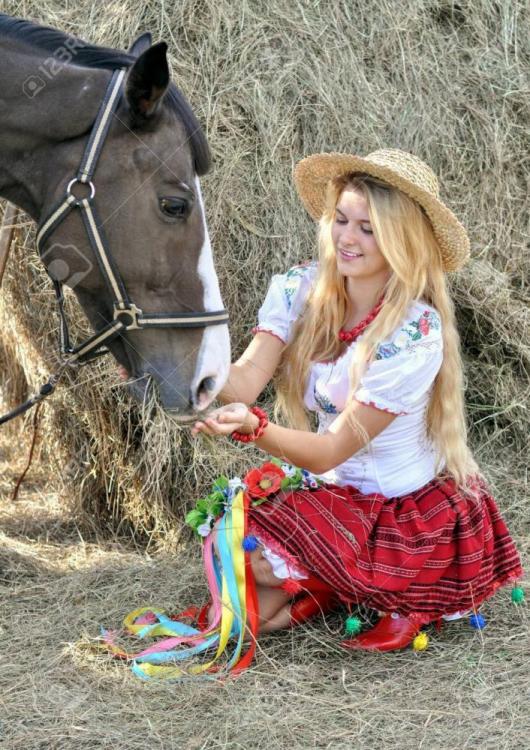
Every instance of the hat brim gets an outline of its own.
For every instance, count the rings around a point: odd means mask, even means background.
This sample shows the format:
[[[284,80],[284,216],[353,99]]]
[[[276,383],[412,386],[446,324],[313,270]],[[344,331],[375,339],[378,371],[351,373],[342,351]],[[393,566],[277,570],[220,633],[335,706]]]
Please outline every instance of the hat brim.
[[[431,222],[436,237],[441,247],[443,267],[447,271],[459,270],[469,259],[469,238],[464,227],[449,208],[429,192],[408,180],[392,169],[375,163],[368,159],[354,155],[334,153],[322,153],[306,157],[297,164],[294,171],[294,182],[302,202],[309,213],[315,220],[319,220],[324,212],[327,184],[333,178],[355,172],[361,172],[378,178],[399,189],[417,202],[425,211]]]

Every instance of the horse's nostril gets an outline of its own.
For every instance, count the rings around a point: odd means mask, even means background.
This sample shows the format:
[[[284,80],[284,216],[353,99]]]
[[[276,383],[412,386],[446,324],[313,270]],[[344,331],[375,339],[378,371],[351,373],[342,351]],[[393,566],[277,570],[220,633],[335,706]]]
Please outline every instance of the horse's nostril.
[[[192,401],[195,408],[199,411],[203,410],[211,403],[216,385],[216,376],[206,376],[200,381],[196,387],[195,392],[192,391]]]
[[[207,395],[211,391],[215,388],[215,378],[210,376],[203,378],[198,387],[198,395],[200,396],[203,394]]]

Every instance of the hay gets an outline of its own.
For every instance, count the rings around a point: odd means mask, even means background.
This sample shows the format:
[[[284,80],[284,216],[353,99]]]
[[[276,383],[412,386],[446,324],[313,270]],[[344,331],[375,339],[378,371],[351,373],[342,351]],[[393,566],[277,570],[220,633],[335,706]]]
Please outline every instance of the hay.
[[[297,159],[313,151],[350,149],[363,153],[386,145],[410,150],[427,160],[442,178],[442,193],[471,232],[473,261],[452,279],[467,365],[469,412],[476,449],[486,441],[493,455],[510,447],[510,471],[521,477],[528,429],[529,376],[527,211],[526,130],[529,110],[525,74],[528,49],[522,5],[479,2],[465,8],[445,1],[390,3],[380,0],[371,3],[251,2],[182,2],[173,7],[129,1],[95,6],[86,0],[71,6],[56,2],[4,2],[3,9],[58,26],[96,42],[125,47],[145,28],[169,42],[173,74],[206,128],[214,158],[214,169],[203,181],[207,211],[225,303],[234,314],[230,329],[236,352],[243,350],[270,276],[312,255],[315,231],[294,194],[290,172]],[[201,439],[194,441],[160,412],[149,424],[126,398],[109,359],[86,368],[66,381],[46,407],[41,422],[41,459],[49,464],[51,486],[85,523],[107,527],[156,543],[177,544],[184,509],[220,471],[237,472],[250,464],[253,452]],[[34,255],[34,233],[27,222],[18,232],[16,251],[9,265],[0,307],[3,341],[0,358],[10,366],[2,375],[2,391],[8,404],[40,383],[55,363],[56,322],[52,291]],[[67,308],[79,337],[89,331],[72,295]],[[25,428],[21,422],[10,428],[15,441]]]

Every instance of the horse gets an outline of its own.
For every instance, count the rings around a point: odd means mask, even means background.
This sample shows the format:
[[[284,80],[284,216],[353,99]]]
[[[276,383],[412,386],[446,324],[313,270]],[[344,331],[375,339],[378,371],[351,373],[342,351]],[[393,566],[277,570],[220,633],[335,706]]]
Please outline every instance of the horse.
[[[63,351],[83,360],[109,350],[128,378],[127,387],[134,399],[142,401],[154,390],[163,409],[184,423],[209,406],[226,381],[230,364],[230,339],[209,237],[199,178],[208,172],[211,159],[206,137],[188,102],[170,78],[165,41],[153,44],[149,32],[141,35],[127,52],[91,44],[57,30],[0,13],[0,63],[3,72],[0,95],[0,196],[24,210],[39,226],[37,241],[41,258],[53,282],[59,305]],[[88,346],[74,350],[69,345],[61,285],[71,288],[95,332]]]

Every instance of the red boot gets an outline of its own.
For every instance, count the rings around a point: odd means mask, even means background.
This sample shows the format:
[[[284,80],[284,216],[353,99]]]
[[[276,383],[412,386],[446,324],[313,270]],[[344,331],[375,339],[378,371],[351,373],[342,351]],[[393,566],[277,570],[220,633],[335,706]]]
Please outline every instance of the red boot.
[[[295,600],[291,606],[290,613],[290,626],[293,627],[307,621],[318,614],[324,614],[332,609],[337,600],[333,592],[325,591],[316,591],[313,593],[308,593]]]
[[[333,589],[327,583],[312,575],[311,576],[299,582],[300,590],[300,596],[292,603],[290,613],[290,626],[293,627],[306,621],[319,614],[324,614],[332,609],[338,600]]]
[[[369,630],[353,638],[342,641],[341,646],[345,648],[355,650],[390,651],[404,648],[411,644],[413,640],[420,630],[420,626],[409,619],[405,617],[398,616],[394,613],[390,613],[383,616],[375,626]]]

